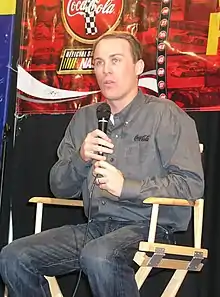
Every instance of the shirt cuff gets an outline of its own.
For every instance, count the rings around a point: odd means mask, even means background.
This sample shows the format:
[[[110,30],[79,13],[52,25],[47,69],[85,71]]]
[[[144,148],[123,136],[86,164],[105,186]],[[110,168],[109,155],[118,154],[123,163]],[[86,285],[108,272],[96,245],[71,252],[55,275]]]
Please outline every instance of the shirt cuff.
[[[137,199],[140,195],[141,190],[141,186],[142,182],[140,181],[128,179],[125,178],[120,198],[120,200],[130,200]]]
[[[76,151],[78,152],[74,152],[76,153],[72,155],[72,159],[71,162],[74,167],[77,170],[75,171],[81,175],[86,177],[88,173],[88,171],[90,168],[92,164],[92,162],[90,161],[87,162],[82,159],[79,151]]]

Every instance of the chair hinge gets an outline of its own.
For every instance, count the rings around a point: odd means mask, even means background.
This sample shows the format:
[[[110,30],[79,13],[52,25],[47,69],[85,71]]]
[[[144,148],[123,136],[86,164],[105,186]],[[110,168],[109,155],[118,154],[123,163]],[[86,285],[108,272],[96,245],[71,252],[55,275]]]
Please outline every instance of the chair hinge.
[[[190,261],[188,265],[187,270],[194,271],[196,271],[204,258],[203,253],[204,252],[195,252],[193,257],[191,261]]]
[[[165,248],[160,248],[156,247],[155,250],[154,254],[153,255],[149,261],[148,260],[147,266],[153,267],[157,267],[162,259],[165,255]]]

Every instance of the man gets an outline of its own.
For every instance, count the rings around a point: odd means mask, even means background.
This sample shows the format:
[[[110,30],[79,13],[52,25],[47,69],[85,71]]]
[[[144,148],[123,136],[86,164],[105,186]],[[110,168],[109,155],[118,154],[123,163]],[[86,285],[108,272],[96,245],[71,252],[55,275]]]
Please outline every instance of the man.
[[[150,196],[183,198],[193,200],[202,197],[204,185],[198,138],[194,122],[185,113],[169,100],[161,100],[155,97],[143,95],[138,89],[138,76],[142,73],[144,65],[141,55],[141,46],[131,34],[120,32],[114,32],[101,37],[94,46],[94,69],[101,91],[111,108],[112,117],[108,125],[107,134],[97,129],[96,111],[98,104],[82,108],[73,116],[58,150],[58,160],[51,170],[50,177],[51,188],[55,196],[75,198],[83,195],[85,212],[88,217],[89,206],[91,202],[91,218],[85,243],[86,225],[65,226],[15,241],[2,250],[0,264],[1,275],[8,288],[10,297],[37,296],[51,296],[44,275],[51,276],[64,274],[81,269],[88,277],[93,295],[97,297],[138,297],[139,293],[134,278],[135,273],[132,267],[133,257],[140,241],[147,240],[151,207],[142,203],[145,198]],[[189,208],[165,207],[160,211],[156,237],[159,242],[169,242],[169,235],[173,232],[186,230],[190,219],[190,212]],[[97,174],[96,184],[93,191],[93,180]]]

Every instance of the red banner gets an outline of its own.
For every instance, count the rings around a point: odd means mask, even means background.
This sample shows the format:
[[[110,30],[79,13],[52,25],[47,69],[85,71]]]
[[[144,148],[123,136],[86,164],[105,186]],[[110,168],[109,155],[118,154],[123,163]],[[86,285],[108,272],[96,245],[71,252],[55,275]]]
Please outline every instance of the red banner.
[[[219,1],[211,0],[103,0],[23,0],[23,9],[17,89],[17,114],[71,113],[83,106],[103,100],[93,72],[92,57],[92,46],[95,40],[106,32],[114,30],[131,32],[139,39],[143,47],[145,67],[144,71],[139,80],[139,87],[146,93],[157,95],[162,99],[167,97],[186,110],[199,110],[203,111],[220,110],[220,59],[219,50],[220,22]]]

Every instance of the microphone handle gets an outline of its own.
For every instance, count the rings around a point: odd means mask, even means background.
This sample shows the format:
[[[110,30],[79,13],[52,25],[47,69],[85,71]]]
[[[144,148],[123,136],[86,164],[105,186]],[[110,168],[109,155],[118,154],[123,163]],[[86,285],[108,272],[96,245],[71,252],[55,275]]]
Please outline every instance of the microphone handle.
[[[107,130],[108,120],[104,119],[106,118],[101,118],[103,119],[98,120],[98,129],[102,131],[106,134]],[[103,153],[102,152],[98,152],[98,154],[103,156]]]
[[[108,122],[109,121],[104,118],[103,118],[99,120],[98,121],[98,129],[102,131],[106,134],[107,130]]]

